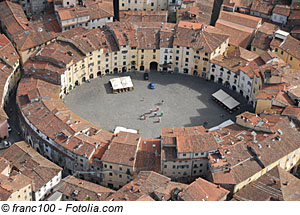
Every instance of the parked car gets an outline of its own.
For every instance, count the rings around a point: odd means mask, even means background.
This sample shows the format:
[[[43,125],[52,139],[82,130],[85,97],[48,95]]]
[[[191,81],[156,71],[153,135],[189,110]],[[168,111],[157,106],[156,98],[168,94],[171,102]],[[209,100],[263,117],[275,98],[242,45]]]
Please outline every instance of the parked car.
[[[4,140],[4,144],[5,148],[7,148],[11,146],[12,145],[11,142],[10,142],[6,140]]]
[[[12,130],[11,126],[7,123],[8,131],[9,132],[13,131]]]
[[[149,86],[150,89],[155,89],[155,83],[153,82],[151,82]]]
[[[144,75],[144,80],[149,80],[149,73],[145,72]]]

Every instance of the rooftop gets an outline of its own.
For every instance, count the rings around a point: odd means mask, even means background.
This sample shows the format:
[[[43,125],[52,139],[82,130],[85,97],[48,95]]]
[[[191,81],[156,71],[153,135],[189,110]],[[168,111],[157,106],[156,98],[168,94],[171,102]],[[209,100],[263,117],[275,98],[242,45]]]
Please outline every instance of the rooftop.
[[[106,201],[111,195],[115,193],[115,191],[105,187],[104,187],[75,177],[70,175],[61,180],[61,182],[56,186],[55,190],[70,198],[75,199],[78,201]]]

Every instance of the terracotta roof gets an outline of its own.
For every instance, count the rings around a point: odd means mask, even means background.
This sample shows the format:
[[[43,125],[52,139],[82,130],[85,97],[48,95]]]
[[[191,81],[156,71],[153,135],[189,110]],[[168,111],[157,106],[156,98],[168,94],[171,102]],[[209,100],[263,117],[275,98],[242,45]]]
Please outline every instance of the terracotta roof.
[[[291,116],[289,117],[295,118],[299,120],[300,120],[300,107],[292,106],[287,106],[282,113],[282,115],[287,116]]]
[[[232,23],[237,24],[235,25],[245,26],[250,28],[255,29],[257,28],[259,23],[261,22],[262,18],[251,16],[249,15],[236,12],[232,12],[222,11],[220,13],[219,19],[222,20]]]
[[[12,44],[9,40],[4,34],[0,34],[0,54],[1,52],[0,61],[0,102],[4,102],[4,96],[6,96],[4,92],[5,90],[6,83],[11,74],[18,68],[19,60],[19,56]],[[0,105],[0,120],[2,121],[8,118],[6,113],[4,110],[4,104],[2,103]]]
[[[0,188],[0,200],[2,201],[6,201],[8,197],[15,192],[19,192],[19,190],[30,185],[32,185],[32,180],[23,174],[18,173],[16,172],[12,172],[10,176],[7,176],[0,174],[0,183],[1,181]]]
[[[223,32],[215,28],[210,26],[211,27],[204,28],[203,30],[199,29],[194,30],[190,28],[178,28],[176,32],[176,37],[174,40],[174,46],[190,47],[194,49],[195,50],[199,50],[210,53],[214,52],[216,48],[218,48],[223,42],[227,40],[228,36]]]
[[[180,199],[184,200],[185,201],[213,201],[226,200],[226,198],[229,193],[229,191],[204,179],[200,178],[198,178],[186,188],[181,192],[179,194]]]
[[[136,167],[137,171],[153,171],[158,172],[160,171],[161,149],[161,140],[159,139],[141,139],[141,142],[138,149],[136,161]]]
[[[286,84],[273,84],[269,85],[264,85],[264,86],[261,90],[257,96],[257,99],[274,99],[278,94],[286,89]]]
[[[250,77],[252,79],[255,77],[253,76],[260,77],[259,68],[260,66],[264,64],[264,63],[260,58],[256,58],[256,59],[252,61],[247,64],[246,65],[246,66],[241,67],[240,70]]]
[[[214,151],[217,147],[217,143],[215,140],[213,135],[211,134],[205,134],[201,135],[197,135],[189,136],[180,135],[176,136],[176,140],[177,150],[178,153],[192,153],[199,152],[199,153],[203,152]]]
[[[172,190],[177,187],[181,189],[182,188],[187,186],[183,184],[171,182],[170,178],[167,177],[154,172],[148,171],[142,171],[130,182],[124,186],[111,196],[108,200],[119,201],[138,201],[144,199],[154,200],[159,201],[164,200],[166,201],[170,199]]]
[[[222,145],[218,150],[222,149],[224,153],[222,159],[220,155],[213,155],[209,157],[211,165],[213,181],[214,183],[219,184],[235,185],[251,177],[266,167],[299,148],[300,144],[300,135],[296,128],[291,125],[288,117],[276,115],[269,115],[273,118],[269,118],[264,115],[262,118],[266,118],[269,122],[273,122],[272,133],[267,133],[256,130],[255,132],[256,136],[256,143],[253,142],[253,130],[245,129],[235,124],[216,131],[215,135],[218,141]],[[254,157],[256,153],[261,157]],[[280,138],[280,140],[276,140],[276,136]]]
[[[276,30],[278,30],[278,26],[275,25],[270,23],[264,22],[261,27],[259,27],[251,44],[251,46],[258,48],[262,50],[267,50],[270,48],[270,44],[272,40],[273,37],[272,37]]]
[[[36,151],[28,144],[25,141],[15,143],[4,152],[1,156],[10,161],[11,165],[18,169],[20,173],[26,176],[32,180],[34,184],[33,191],[36,192],[45,185],[62,171],[62,168],[58,166],[42,156]]]
[[[290,173],[282,169],[281,167],[277,166],[259,178],[255,181],[246,186],[236,193],[233,197],[235,200],[242,201],[268,201],[272,200],[283,201],[300,201],[300,191],[299,187],[300,183],[300,180],[294,176]]]
[[[250,28],[243,26],[236,26],[226,21],[222,20],[219,19],[216,23],[215,27],[218,29],[222,30],[224,32],[228,35],[229,35],[229,44],[231,44],[237,47],[239,46],[245,48],[246,48],[247,45],[254,30]]]
[[[63,179],[62,180],[57,186],[54,190],[62,193],[62,194],[78,201],[107,201],[105,200],[111,196],[111,195],[115,193],[115,191],[105,187],[74,177],[69,175]]]
[[[279,14],[285,16],[287,16],[287,18],[290,14],[290,6],[284,5],[275,5],[275,6],[272,13],[275,14],[273,13]]]
[[[244,66],[246,66],[247,63],[259,57],[256,53],[252,52],[249,51],[241,47],[239,47],[236,49],[231,53],[227,56],[218,56],[211,60],[211,62],[215,64],[223,67],[237,74],[239,74],[239,69]]]
[[[53,32],[47,32],[44,28],[43,23],[39,21],[32,21],[30,23],[27,19],[25,14],[20,4],[9,2],[11,1],[4,1],[0,3],[0,18],[3,24],[6,28],[12,40],[16,45],[18,50],[23,51],[43,44],[55,38],[56,34]]]
[[[102,130],[101,128],[90,123],[71,112],[59,98],[60,86],[56,85],[40,80],[33,78],[28,79],[23,78],[19,85],[17,95],[17,101],[23,113],[32,124],[41,132],[66,149],[70,152],[80,156],[84,156],[88,159],[92,159],[92,155],[99,149],[103,147],[106,148],[109,141],[109,136],[112,137],[110,133]],[[95,131],[90,134],[88,134],[91,128]],[[86,132],[75,135],[76,133],[84,131]]]
[[[300,59],[300,41],[296,39],[289,35],[284,41],[274,38],[271,43],[271,46],[276,47],[278,47],[282,49],[294,57],[298,59]]]
[[[112,139],[112,141],[107,149],[103,155],[102,160],[103,162],[112,163],[116,164],[129,166],[133,167],[136,161],[137,153],[141,138],[140,134],[135,134],[127,132],[120,132],[117,136]]]
[[[255,2],[254,0],[251,7],[251,11],[253,11],[269,15],[271,15],[272,9],[273,9],[273,5],[267,2],[264,2],[259,0],[255,0]]]

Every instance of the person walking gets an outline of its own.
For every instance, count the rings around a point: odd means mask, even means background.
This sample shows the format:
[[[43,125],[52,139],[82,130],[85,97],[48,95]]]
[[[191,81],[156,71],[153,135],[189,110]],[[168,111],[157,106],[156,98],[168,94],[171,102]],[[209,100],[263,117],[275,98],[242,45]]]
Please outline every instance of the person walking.
[[[159,117],[157,122],[160,123],[161,121],[161,117]]]

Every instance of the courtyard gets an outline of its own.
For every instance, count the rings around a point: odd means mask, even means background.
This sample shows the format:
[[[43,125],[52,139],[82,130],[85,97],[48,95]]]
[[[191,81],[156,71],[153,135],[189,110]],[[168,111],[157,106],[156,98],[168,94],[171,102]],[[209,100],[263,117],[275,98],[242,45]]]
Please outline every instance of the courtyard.
[[[247,110],[252,110],[245,99],[237,93],[230,90],[220,85],[198,77],[180,74],[173,74],[157,72],[152,71],[149,75],[149,80],[144,80],[142,72],[137,72],[109,75],[91,80],[89,83],[85,83],[71,91],[71,93],[65,97],[64,101],[68,108],[81,117],[109,131],[113,131],[116,126],[120,126],[137,130],[146,138],[156,138],[160,136],[161,132],[161,128],[185,127],[203,125],[207,128],[215,126],[229,119],[235,121],[235,116]],[[231,114],[224,109],[211,99],[211,95],[221,88],[242,104],[240,110]],[[134,90],[117,94],[113,94],[109,83],[110,79],[130,75],[134,86]],[[158,107],[157,115],[163,114],[158,124],[158,116],[154,116],[154,111]],[[149,84],[155,81],[155,89],[149,89]],[[144,113],[147,119],[140,118]],[[151,108],[153,113],[149,114]]]

